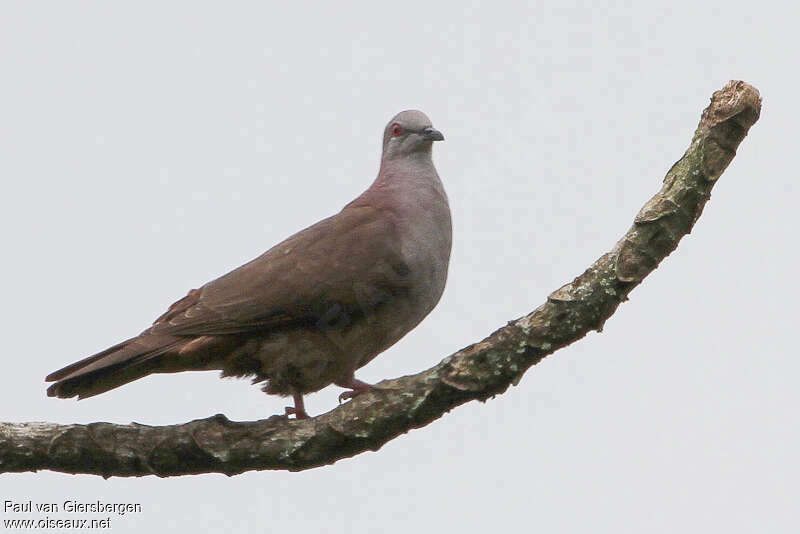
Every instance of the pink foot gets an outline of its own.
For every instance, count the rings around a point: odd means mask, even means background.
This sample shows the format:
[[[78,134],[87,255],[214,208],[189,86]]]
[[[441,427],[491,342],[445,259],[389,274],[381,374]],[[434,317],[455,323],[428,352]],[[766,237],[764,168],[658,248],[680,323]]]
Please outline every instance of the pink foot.
[[[299,420],[304,419],[308,419],[309,415],[304,411],[299,411],[294,407],[290,407],[286,406],[285,409],[285,416],[294,415],[295,419]]]
[[[293,393],[294,407],[285,407],[285,412],[286,416],[291,415],[295,415],[295,419],[299,420],[303,419],[307,419],[310,417],[305,410],[303,398],[302,394],[298,393]]]
[[[352,380],[345,384],[338,384],[344,387],[351,389],[348,391],[342,392],[339,396],[339,402],[341,403],[346,400],[353,398],[364,392],[369,390],[373,388],[372,385],[353,378]]]

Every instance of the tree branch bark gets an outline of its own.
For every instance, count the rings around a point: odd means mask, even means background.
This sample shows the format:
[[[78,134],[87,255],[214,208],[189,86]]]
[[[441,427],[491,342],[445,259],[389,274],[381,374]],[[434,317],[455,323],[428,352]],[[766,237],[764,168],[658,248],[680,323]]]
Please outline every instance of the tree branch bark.
[[[429,424],[457,406],[473,400],[485,400],[518,383],[525,371],[549,354],[584,337],[590,330],[599,330],[629,293],[672,251],[697,221],[716,181],[734,157],[736,149],[760,115],[761,100],[757,90],[743,81],[732,81],[712,96],[686,153],[668,171],[661,190],[642,207],[629,230],[611,251],[599,258],[585,272],[550,295],[547,301],[529,314],[507,324],[483,340],[452,354],[435,366],[418,374],[381,382],[378,387],[325,414],[299,422],[278,416],[255,422],[232,422],[222,415],[172,426],[121,425],[106,423],[63,425],[48,423],[0,423],[0,472],[36,471],[40,469],[111,476],[169,476],[214,472],[232,475],[251,470],[278,469],[297,471],[324,465],[369,450],[376,450],[398,435]]]

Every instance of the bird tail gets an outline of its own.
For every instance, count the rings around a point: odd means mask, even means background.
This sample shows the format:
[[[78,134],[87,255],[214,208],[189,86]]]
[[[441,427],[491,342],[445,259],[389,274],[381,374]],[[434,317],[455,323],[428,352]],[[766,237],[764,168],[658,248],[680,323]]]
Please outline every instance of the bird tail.
[[[169,336],[139,336],[127,340],[96,354],[67,366],[48,375],[45,381],[54,383],[48,387],[47,394],[51,397],[68,398],[78,396],[79,399],[90,397],[115,388],[159,370],[159,357],[185,343],[182,339]]]

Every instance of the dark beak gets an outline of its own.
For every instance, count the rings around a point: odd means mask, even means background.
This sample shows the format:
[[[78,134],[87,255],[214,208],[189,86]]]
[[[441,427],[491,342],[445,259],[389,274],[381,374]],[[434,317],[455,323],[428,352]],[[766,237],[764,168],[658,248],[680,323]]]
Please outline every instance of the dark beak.
[[[430,141],[440,141],[444,140],[443,134],[439,131],[431,127],[427,127],[422,132],[423,138]]]

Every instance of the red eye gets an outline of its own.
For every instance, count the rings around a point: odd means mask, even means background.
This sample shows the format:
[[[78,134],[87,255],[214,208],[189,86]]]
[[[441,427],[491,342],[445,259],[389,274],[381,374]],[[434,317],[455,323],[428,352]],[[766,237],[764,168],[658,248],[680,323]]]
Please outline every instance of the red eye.
[[[403,133],[403,129],[400,125],[395,123],[392,126],[391,132],[394,137],[401,135]]]

